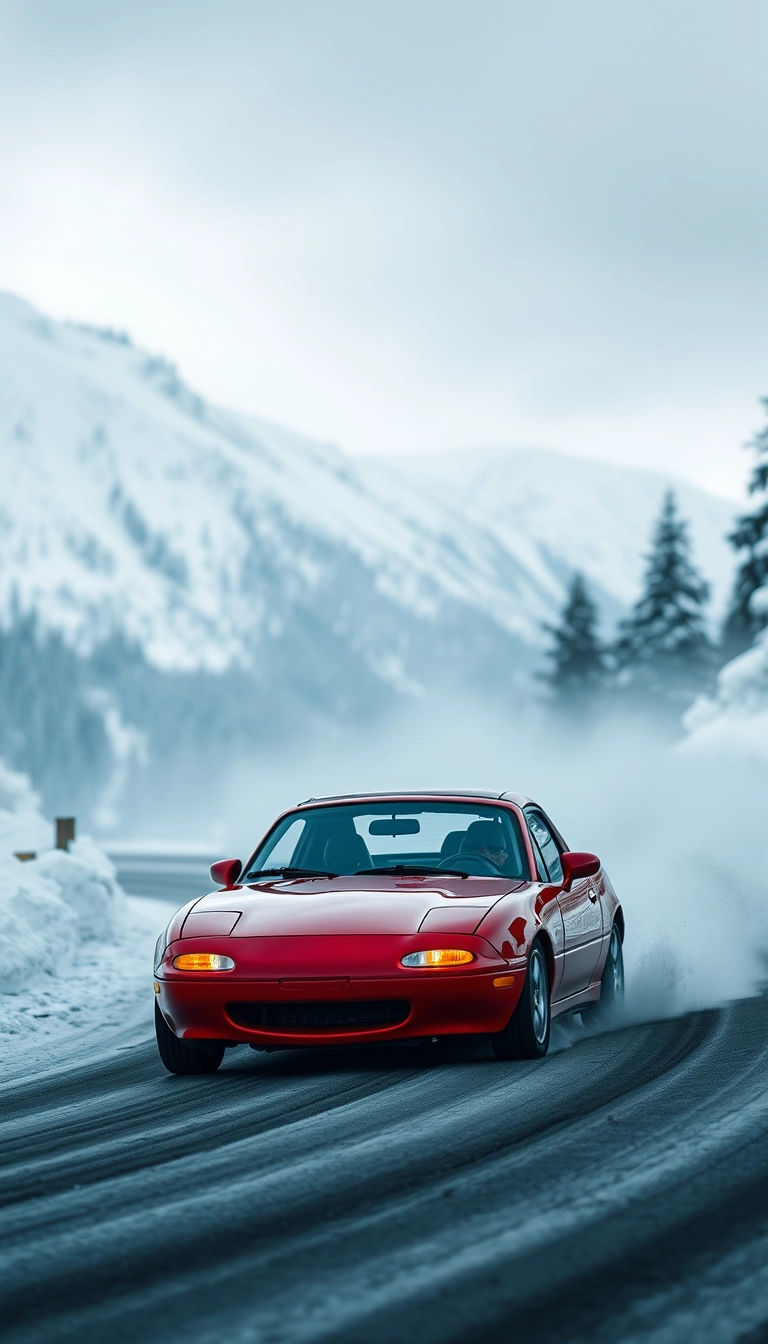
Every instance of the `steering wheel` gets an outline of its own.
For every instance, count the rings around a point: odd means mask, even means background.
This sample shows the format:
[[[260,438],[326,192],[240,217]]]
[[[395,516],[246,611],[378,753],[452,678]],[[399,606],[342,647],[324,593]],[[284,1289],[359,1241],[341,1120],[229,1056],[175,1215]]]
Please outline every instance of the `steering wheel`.
[[[438,868],[455,868],[460,871],[465,871],[470,875],[503,876],[502,870],[492,861],[478,855],[457,853],[441,861]]]

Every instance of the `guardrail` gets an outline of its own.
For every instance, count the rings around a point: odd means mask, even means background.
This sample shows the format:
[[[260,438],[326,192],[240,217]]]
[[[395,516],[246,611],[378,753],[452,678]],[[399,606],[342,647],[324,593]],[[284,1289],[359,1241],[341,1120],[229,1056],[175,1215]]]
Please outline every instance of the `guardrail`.
[[[116,869],[118,882],[129,895],[174,901],[179,905],[214,888],[210,875],[210,865],[220,856],[212,851],[208,853],[177,851],[114,847],[106,846],[106,850]]]
[[[115,867],[118,881],[129,895],[173,901],[180,905],[211,890],[214,885],[210,876],[210,866],[220,855],[211,847],[167,847],[139,841],[103,846]],[[76,819],[72,817],[55,818],[55,848],[67,851],[76,834]],[[33,861],[37,856],[36,851],[17,851],[14,856],[21,861]]]

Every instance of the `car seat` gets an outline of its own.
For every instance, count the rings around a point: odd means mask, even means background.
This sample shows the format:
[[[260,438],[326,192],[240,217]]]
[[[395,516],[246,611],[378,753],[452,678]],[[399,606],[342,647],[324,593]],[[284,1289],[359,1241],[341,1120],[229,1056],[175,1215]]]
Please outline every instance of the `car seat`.
[[[460,852],[464,854],[475,854],[482,848],[494,849],[502,846],[506,851],[507,841],[500,823],[490,820],[478,820],[469,825],[462,841]]]
[[[323,864],[331,872],[343,875],[351,875],[358,871],[373,868],[373,864],[368,850],[363,838],[355,833],[350,835],[344,834],[336,834],[331,836],[326,843],[324,850]]]
[[[463,840],[466,834],[465,830],[456,830],[448,833],[443,842],[440,851],[440,860],[456,855],[460,852]]]

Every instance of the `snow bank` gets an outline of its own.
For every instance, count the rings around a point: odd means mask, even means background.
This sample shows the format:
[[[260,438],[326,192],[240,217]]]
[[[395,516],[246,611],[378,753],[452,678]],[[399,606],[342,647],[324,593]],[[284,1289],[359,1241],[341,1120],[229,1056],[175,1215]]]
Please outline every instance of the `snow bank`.
[[[51,1067],[93,1058],[95,1053],[152,1039],[154,997],[151,987],[152,954],[158,931],[165,926],[173,911],[171,903],[142,898],[126,897],[125,917],[116,940],[107,944],[92,939],[77,945],[71,959],[58,975],[43,975],[18,993],[0,993],[0,1083],[10,1078],[34,1075]]]
[[[751,649],[730,662],[721,670],[715,695],[711,698],[700,698],[687,713],[683,722],[689,736],[681,749],[695,753],[717,754],[727,757],[736,757],[768,763],[768,628]],[[768,603],[768,588],[762,588],[755,596]]]
[[[74,916],[78,941],[111,939],[119,931],[124,905],[124,895],[116,880],[115,869],[106,854],[90,839],[84,838],[73,843],[69,851],[51,850],[27,866],[34,870],[34,875],[55,884],[58,888],[59,898]]]
[[[39,801],[28,780],[0,763],[0,1080],[46,1069],[52,1062],[92,1055],[99,1042],[150,1038],[152,1029],[153,997],[151,989],[152,950],[159,930],[165,926],[173,908],[166,902],[127,898],[118,884],[110,860],[90,839],[80,839],[66,852],[50,848],[54,827],[40,813]],[[15,851],[38,851],[36,860],[20,862]]]
[[[22,852],[36,852],[49,846],[51,841],[52,827],[42,816],[39,809],[39,800],[26,776],[11,769],[0,760],[0,856],[17,851]]]
[[[115,878],[115,871],[106,855],[88,838],[74,842],[69,852],[49,849],[53,827],[40,813],[39,801],[27,778],[0,765],[0,995],[19,994],[46,977],[65,976],[71,969],[79,948],[88,941],[113,939],[120,930],[125,910],[125,897]],[[15,857],[16,852],[44,850],[37,859],[23,862]]]
[[[76,943],[74,914],[61,899],[57,885],[30,871],[31,866],[9,857],[0,857],[0,923],[3,933],[0,943],[0,984],[3,994],[17,994],[42,974],[54,974],[57,964],[66,964],[71,957]]]

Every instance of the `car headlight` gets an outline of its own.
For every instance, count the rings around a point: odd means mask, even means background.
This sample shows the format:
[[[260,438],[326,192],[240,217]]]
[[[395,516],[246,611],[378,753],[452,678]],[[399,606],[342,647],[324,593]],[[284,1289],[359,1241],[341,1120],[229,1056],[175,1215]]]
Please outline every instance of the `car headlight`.
[[[404,955],[401,960],[401,966],[409,968],[437,968],[457,966],[472,962],[475,958],[472,952],[459,949],[433,949],[415,952]]]
[[[200,952],[181,954],[173,958],[173,967],[179,970],[188,971],[229,971],[235,968],[235,962],[231,957],[219,954]]]

